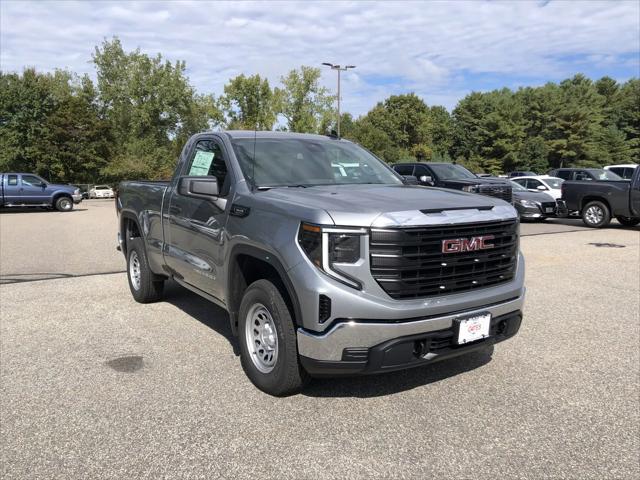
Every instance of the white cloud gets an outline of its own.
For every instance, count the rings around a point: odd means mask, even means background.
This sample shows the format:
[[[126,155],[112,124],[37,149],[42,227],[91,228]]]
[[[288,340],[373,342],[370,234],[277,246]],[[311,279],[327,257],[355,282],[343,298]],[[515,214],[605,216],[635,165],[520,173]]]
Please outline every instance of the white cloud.
[[[266,75],[273,83],[289,70],[302,65],[319,65],[324,61],[357,65],[356,72],[345,75],[343,95],[345,109],[362,114],[387,95],[415,90],[430,103],[444,102],[449,107],[470,89],[483,89],[482,76],[491,76],[504,80],[503,85],[516,85],[524,79],[538,83],[560,79],[588,69],[623,79],[637,74],[640,45],[640,3],[633,1],[609,2],[479,2],[261,2],[215,3],[201,2],[23,2],[3,1],[0,5],[0,68],[5,71],[19,70],[30,65],[46,71],[65,66],[81,73],[93,73],[90,57],[96,44],[116,34],[128,50],[138,47],[150,54],[161,52],[171,60],[185,59],[192,83],[201,91],[219,94],[230,76],[241,73]],[[336,73],[327,71],[322,81],[333,90]]]

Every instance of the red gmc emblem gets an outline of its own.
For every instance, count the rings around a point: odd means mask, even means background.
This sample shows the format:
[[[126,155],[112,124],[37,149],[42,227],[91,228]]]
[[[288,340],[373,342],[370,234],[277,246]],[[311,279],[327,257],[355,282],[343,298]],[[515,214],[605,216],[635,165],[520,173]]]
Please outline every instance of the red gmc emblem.
[[[487,243],[495,238],[493,235],[488,235],[484,236],[479,236],[468,239],[448,239],[442,241],[442,253],[452,253],[476,251],[493,248],[496,246],[492,243]]]

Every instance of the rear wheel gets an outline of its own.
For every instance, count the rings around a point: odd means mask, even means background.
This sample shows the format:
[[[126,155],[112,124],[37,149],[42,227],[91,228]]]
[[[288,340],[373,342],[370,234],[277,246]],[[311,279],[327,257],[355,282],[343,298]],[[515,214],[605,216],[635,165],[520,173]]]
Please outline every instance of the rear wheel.
[[[295,328],[293,320],[282,295],[276,286],[268,280],[262,279],[251,284],[247,289],[241,302],[239,314],[239,339],[242,366],[247,376],[257,388],[271,395],[284,396],[298,392],[308,380],[308,375],[299,363]]]
[[[618,222],[624,226],[634,226],[639,224],[640,222],[640,218],[617,216],[616,219]]]
[[[73,208],[73,202],[71,198],[64,196],[62,196],[57,199],[55,203],[55,208],[59,211],[64,211],[62,212],[71,211]]]
[[[593,201],[586,204],[582,211],[582,219],[586,226],[593,228],[601,228],[607,226],[611,220],[611,214],[607,205],[600,201]]]
[[[160,300],[162,296],[164,285],[164,280],[158,278],[150,269],[144,245],[141,238],[134,238],[127,241],[127,273],[129,286],[133,297],[138,303],[150,303]]]

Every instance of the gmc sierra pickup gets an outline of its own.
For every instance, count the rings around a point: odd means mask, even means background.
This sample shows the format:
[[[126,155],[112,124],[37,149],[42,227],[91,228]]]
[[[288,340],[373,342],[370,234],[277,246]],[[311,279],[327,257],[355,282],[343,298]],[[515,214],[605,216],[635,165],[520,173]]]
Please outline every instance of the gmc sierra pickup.
[[[499,199],[457,191],[403,184],[402,177],[367,151],[352,142],[331,137],[291,133],[230,131],[198,133],[184,147],[173,178],[168,182],[129,181],[121,183],[116,201],[120,221],[119,246],[126,258],[129,288],[135,300],[142,303],[160,300],[164,282],[169,278],[229,311],[231,331],[239,337],[241,365],[256,387],[274,395],[287,395],[300,389],[311,376],[384,372],[412,367],[489,347],[516,334],[521,324],[524,295],[524,262],[519,250],[519,224],[514,206]]]
[[[582,216],[583,222],[590,227],[597,228],[606,227],[614,216],[623,226],[634,226],[640,223],[640,168],[636,168],[630,180],[576,181],[564,181],[561,186],[562,198],[569,212],[575,212]]]

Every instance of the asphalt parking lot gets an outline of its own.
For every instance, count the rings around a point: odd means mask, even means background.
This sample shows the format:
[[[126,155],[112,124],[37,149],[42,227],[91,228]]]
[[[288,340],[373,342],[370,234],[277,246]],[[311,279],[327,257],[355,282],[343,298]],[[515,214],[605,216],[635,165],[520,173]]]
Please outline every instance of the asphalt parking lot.
[[[0,212],[0,477],[8,479],[47,478],[339,478],[507,478],[628,479],[640,477],[640,228],[585,229],[579,220],[552,220],[539,224],[523,224],[521,245],[527,260],[527,297],[523,327],[516,337],[495,347],[494,355],[476,354],[409,371],[372,377],[317,380],[301,394],[283,399],[272,398],[254,388],[242,371],[225,313],[208,302],[172,284],[163,303],[136,305],[128,291],[122,255],[115,251],[116,218],[112,201],[85,201],[73,212]]]

